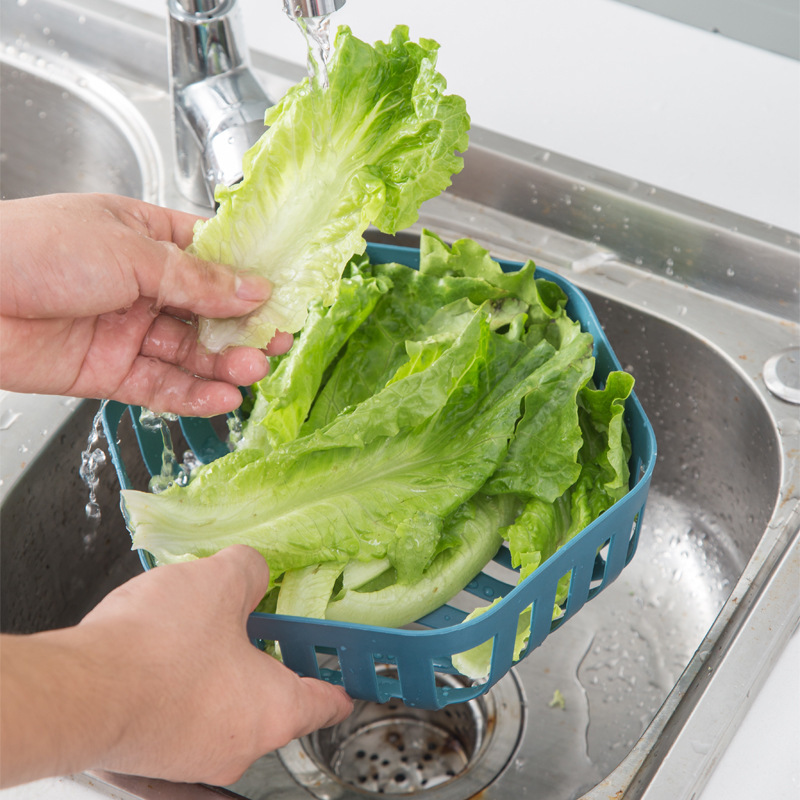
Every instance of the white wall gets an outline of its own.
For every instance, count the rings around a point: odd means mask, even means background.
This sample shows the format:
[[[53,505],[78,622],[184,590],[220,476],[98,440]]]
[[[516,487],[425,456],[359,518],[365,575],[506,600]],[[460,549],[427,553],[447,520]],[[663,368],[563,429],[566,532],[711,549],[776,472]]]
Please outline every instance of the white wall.
[[[431,37],[441,43],[439,65],[452,91],[465,96],[474,123],[629,176],[794,231],[800,230],[800,62],[716,35],[610,0],[399,0],[350,0],[334,17],[334,23],[348,24],[356,35],[369,41],[387,37],[395,23],[408,24],[413,38]],[[298,30],[282,11],[282,0],[241,0],[250,47],[305,64],[304,42]],[[128,4],[165,16],[167,0],[125,0]]]

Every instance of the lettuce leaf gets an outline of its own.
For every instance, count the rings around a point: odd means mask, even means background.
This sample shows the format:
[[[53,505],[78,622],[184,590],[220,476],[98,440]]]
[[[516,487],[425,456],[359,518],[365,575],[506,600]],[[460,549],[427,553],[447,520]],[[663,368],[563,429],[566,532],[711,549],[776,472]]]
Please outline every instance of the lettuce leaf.
[[[509,547],[513,566],[519,568],[519,581],[526,579],[547,559],[627,493],[629,477],[630,440],[623,420],[624,406],[633,389],[633,377],[626,373],[611,372],[604,388],[599,391],[588,384],[577,395],[577,409],[583,441],[578,457],[579,473],[576,480],[559,496],[551,500],[536,495],[530,499],[514,522],[501,532]],[[452,657],[453,666],[466,676],[479,680],[489,674],[493,644],[490,640],[468,651]],[[527,646],[530,630],[532,608],[528,607],[519,617],[513,657],[517,661]],[[567,575],[559,581],[552,618],[560,616],[569,591],[569,579]],[[489,609],[492,605],[477,608],[466,619],[473,619]]]
[[[333,599],[326,608],[325,619],[359,623],[378,618],[383,626],[398,627],[427,615],[456,595],[469,581],[473,579],[496,553],[502,544],[500,529],[515,516],[516,504],[512,497],[489,497],[478,494],[460,506],[447,522],[450,534],[456,537],[455,543],[437,555],[415,582],[389,581],[384,585],[353,588]]]
[[[222,320],[200,319],[199,339],[210,351],[220,351],[233,344],[265,347],[277,330],[295,333],[303,327],[310,302],[333,303],[340,276],[350,257],[364,252],[363,233],[370,224],[389,234],[415,223],[421,203],[443,191],[464,163],[455,152],[467,149],[469,120],[462,97],[445,94],[446,82],[436,70],[438,44],[426,39],[411,43],[406,26],[396,26],[389,41],[371,46],[357,39],[345,25],[336,33],[327,89],[308,79],[293,87],[266,115],[267,130],[243,158],[243,181],[232,187],[216,187],[217,215],[197,225],[190,249],[196,256],[264,274],[274,285],[270,301],[247,317]]]

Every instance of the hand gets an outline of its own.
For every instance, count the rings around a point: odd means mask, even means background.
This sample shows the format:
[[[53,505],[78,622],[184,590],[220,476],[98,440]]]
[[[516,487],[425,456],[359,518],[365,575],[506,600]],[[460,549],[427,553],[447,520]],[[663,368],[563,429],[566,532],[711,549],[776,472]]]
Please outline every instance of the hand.
[[[269,572],[263,557],[250,547],[236,545],[199,561],[159,567],[136,577],[111,593],[75,628],[22,637],[4,637],[3,742],[7,746],[3,778],[5,785],[24,780],[94,768],[177,781],[225,785],[235,782],[256,758],[316,729],[341,721],[352,711],[352,703],[342,689],[322,681],[300,677],[252,645],[244,632],[247,618],[266,590]]]
[[[0,359],[3,365],[3,389],[112,399],[153,409],[188,415],[208,416],[232,410],[242,401],[238,387],[263,379],[268,367],[266,356],[286,352],[292,341],[290,334],[277,334],[265,352],[248,347],[232,348],[221,354],[207,354],[197,342],[196,329],[189,323],[194,315],[226,318],[250,313],[269,297],[270,283],[259,276],[234,272],[230,267],[201,261],[182,251],[190,244],[196,217],[127,198],[110,195],[65,194],[1,202],[0,207],[0,310],[1,318]]]

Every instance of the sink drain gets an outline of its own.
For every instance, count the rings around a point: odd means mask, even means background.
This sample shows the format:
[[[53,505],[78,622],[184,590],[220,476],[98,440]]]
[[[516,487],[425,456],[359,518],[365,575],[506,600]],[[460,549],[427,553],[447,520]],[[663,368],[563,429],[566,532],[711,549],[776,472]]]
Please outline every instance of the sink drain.
[[[331,742],[320,741],[331,737],[319,736],[316,748],[319,754],[341,780],[370,792],[390,794],[407,794],[442,784],[464,771],[476,750],[478,730],[467,725],[458,725],[466,736],[462,736],[434,719],[423,719],[408,716],[388,718],[360,726],[341,743],[335,734]],[[388,708],[387,712],[392,713],[397,709]]]
[[[524,722],[524,705],[521,687],[512,671],[485,694],[471,701],[434,711],[411,708],[397,701],[381,704],[357,702],[352,715],[342,723],[291,743],[278,753],[283,764],[298,783],[320,800],[348,800],[373,795],[415,795],[430,800],[439,800],[471,797],[492,782],[510,761],[517,747]],[[456,677],[445,675],[438,678],[442,685],[462,686]]]

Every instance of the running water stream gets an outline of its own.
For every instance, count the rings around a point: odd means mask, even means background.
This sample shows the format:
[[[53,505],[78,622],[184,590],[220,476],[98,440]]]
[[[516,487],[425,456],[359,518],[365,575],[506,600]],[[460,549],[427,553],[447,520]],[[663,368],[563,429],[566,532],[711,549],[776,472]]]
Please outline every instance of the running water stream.
[[[332,49],[330,30],[330,15],[325,15],[307,18],[295,16],[286,1],[285,12],[295,22],[303,35],[307,46],[307,67],[310,79],[322,89],[327,89],[329,85],[328,72],[327,66],[330,60]]]
[[[86,446],[81,455],[81,464],[79,472],[81,478],[89,490],[89,495],[85,510],[87,518],[92,522],[99,523],[101,516],[101,510],[97,500],[97,488],[99,481],[99,472],[106,462],[106,453],[99,445],[101,439],[105,438],[102,425],[103,412],[108,401],[103,400],[93,420],[92,428],[88,437]]]
[[[154,493],[160,493],[174,484],[185,485],[188,481],[192,470],[200,463],[192,452],[185,453],[181,462],[176,456],[168,423],[177,420],[177,416],[169,414],[159,414],[147,409],[141,409],[138,421],[144,429],[160,434],[163,442],[161,471],[150,478],[149,489]],[[97,488],[99,484],[101,469],[107,464],[107,456],[100,442],[106,438],[103,426],[103,415],[109,400],[103,400],[94,417],[86,446],[81,454],[80,476],[88,490],[88,500],[85,507],[86,517],[97,526],[100,522],[102,511],[97,499]]]

